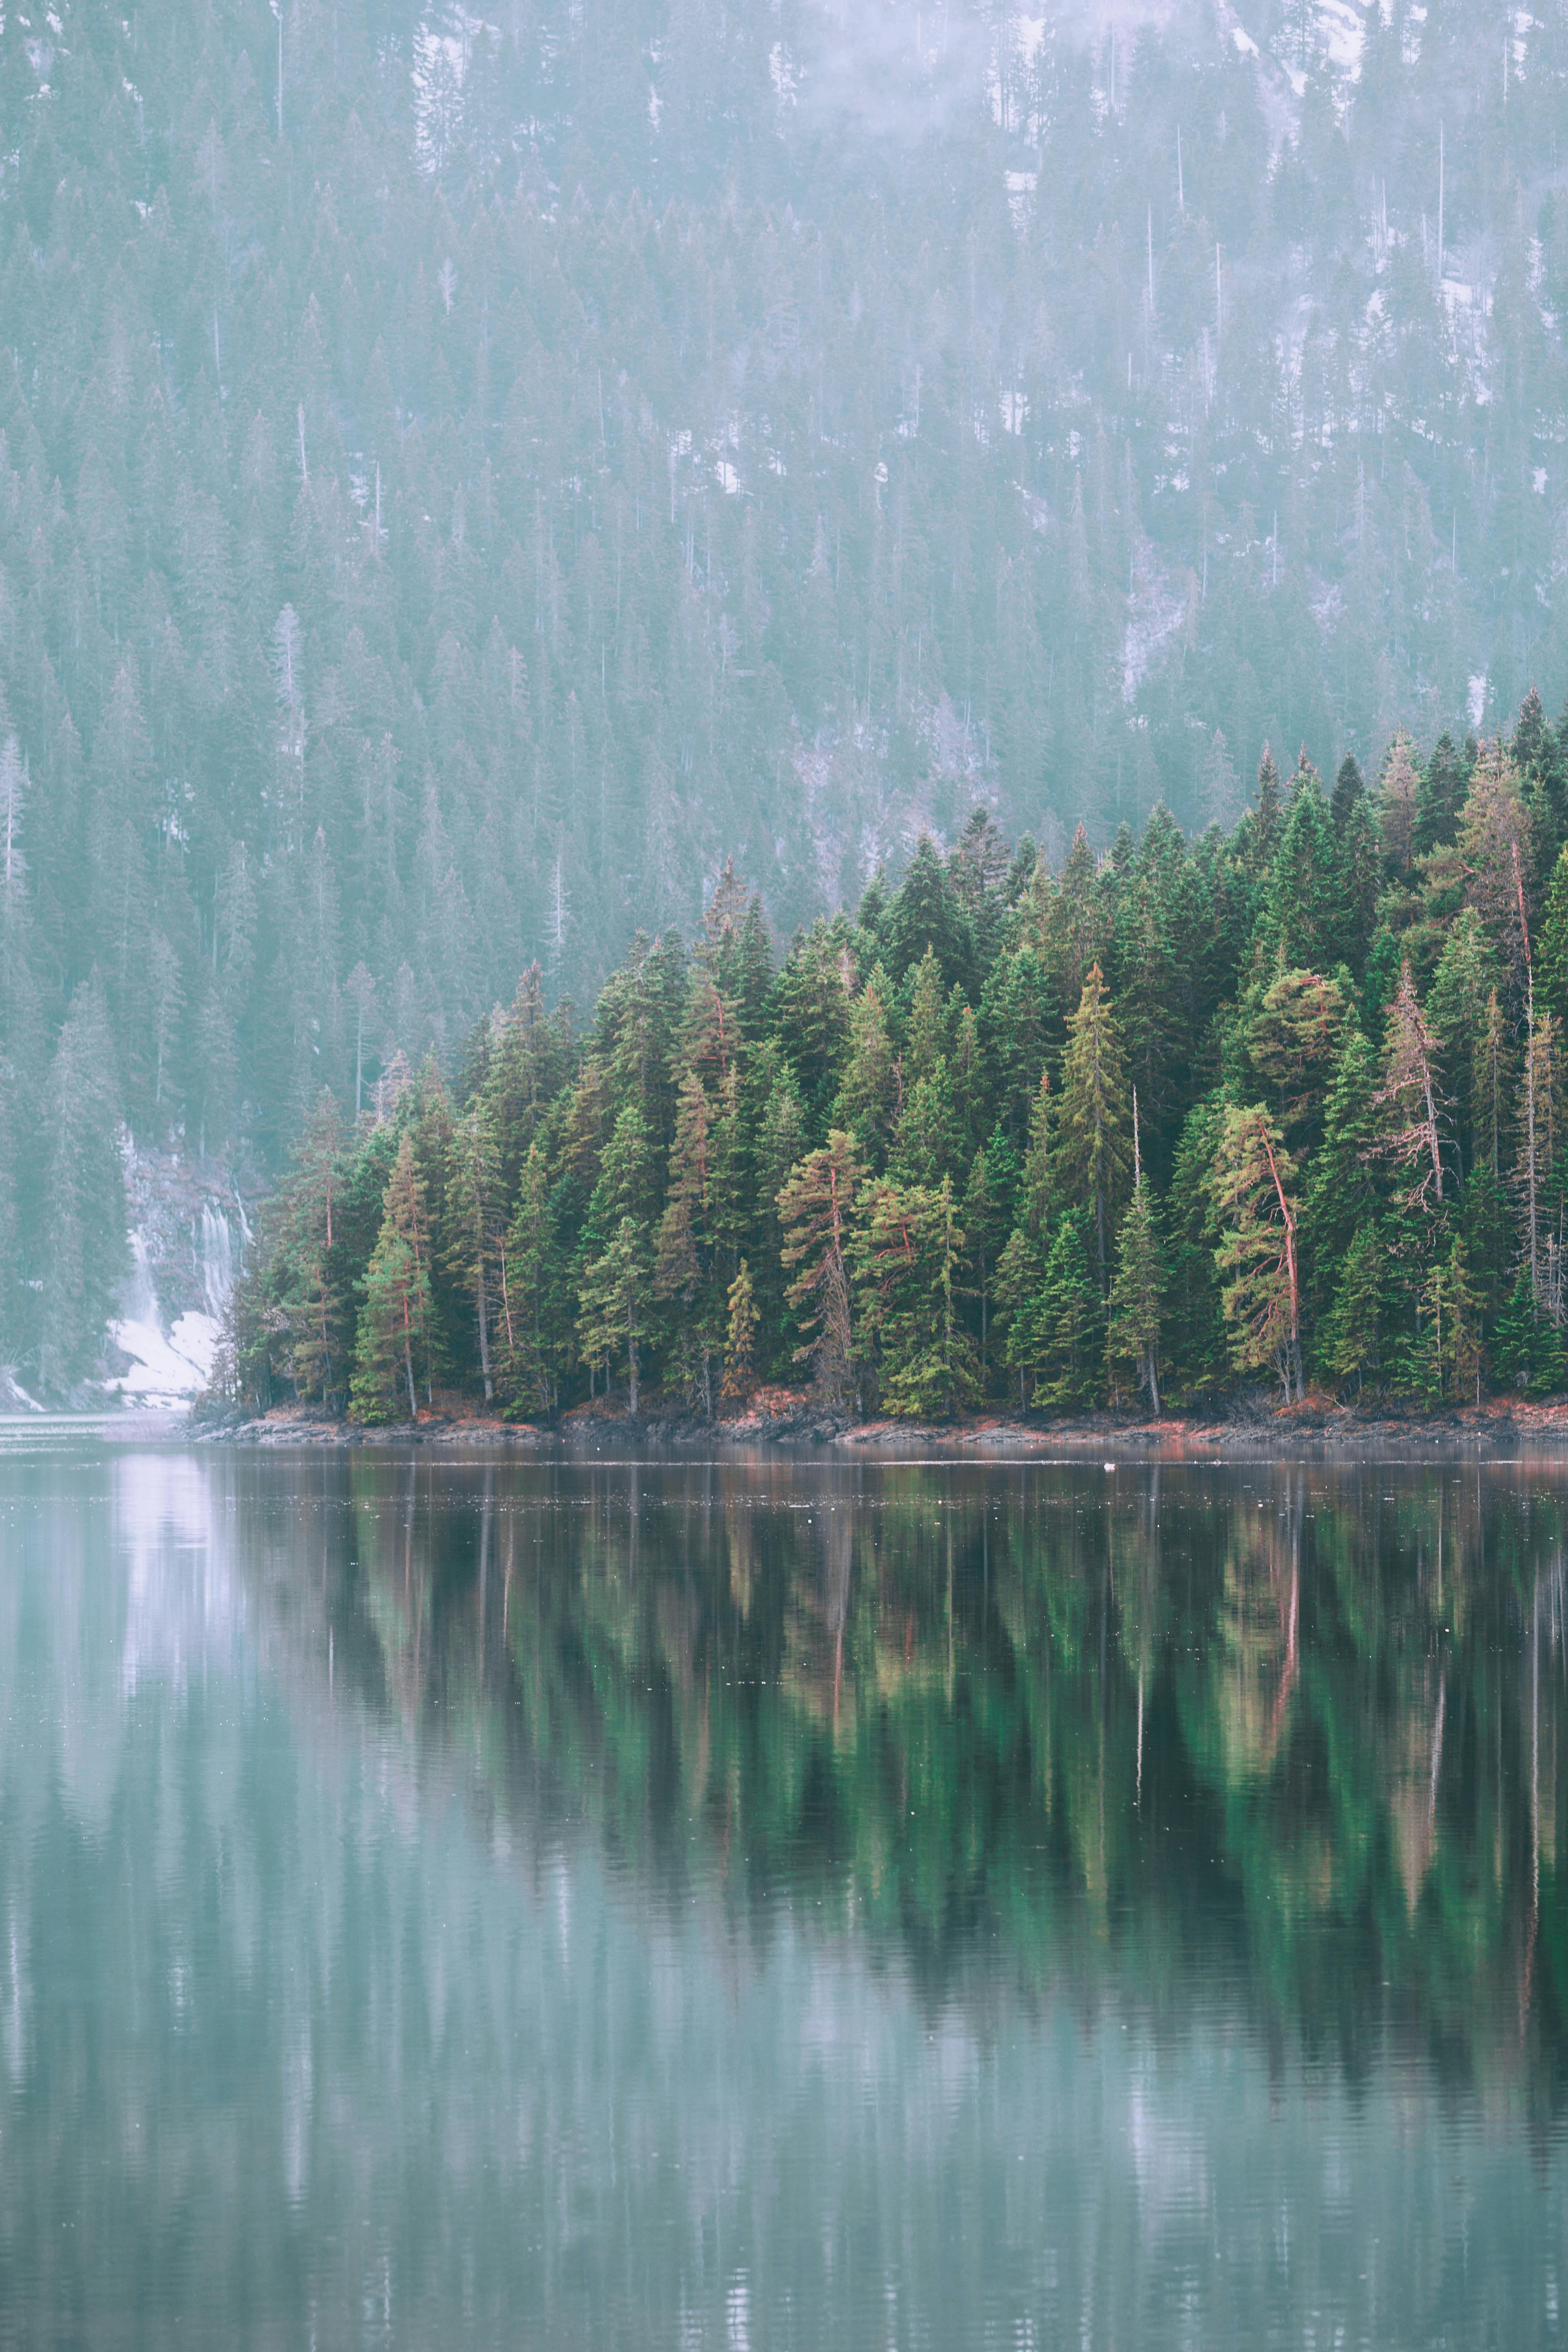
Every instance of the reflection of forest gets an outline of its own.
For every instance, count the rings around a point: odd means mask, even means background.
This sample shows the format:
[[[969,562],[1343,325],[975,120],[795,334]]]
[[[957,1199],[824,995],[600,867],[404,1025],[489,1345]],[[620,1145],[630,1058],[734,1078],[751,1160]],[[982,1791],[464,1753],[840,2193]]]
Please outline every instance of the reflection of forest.
[[[1177,2025],[1201,1985],[1241,2004],[1264,2030],[1362,2073],[1385,2035],[1427,2053],[1451,2080],[1518,2065],[1533,2098],[1555,2107],[1563,2069],[1568,1988],[1556,1832],[1564,1697],[1563,1494],[1507,1469],[1257,1471],[806,1467],[771,1461],[693,1469],[415,1465],[363,1454],[310,1467],[321,1488],[299,1507],[350,1501],[342,1578],[331,1601],[335,1668],[477,1769],[487,1802],[531,1845],[571,1820],[590,1824],[613,1866],[672,1905],[700,1883],[762,1934],[785,1892],[822,1922],[902,1957],[932,2000],[997,1985],[1088,1994],[1108,1969],[1157,2024]]]
[[[344,1454],[305,1458],[164,1454],[13,1465],[0,1510],[0,2344],[499,2345],[732,2347],[1305,2343],[1554,2344],[1564,2168],[1542,2125],[1558,2105],[1563,2035],[1555,1799],[1564,1668],[1557,1510],[1503,1473],[1421,1477],[888,1468],[560,1469]]]

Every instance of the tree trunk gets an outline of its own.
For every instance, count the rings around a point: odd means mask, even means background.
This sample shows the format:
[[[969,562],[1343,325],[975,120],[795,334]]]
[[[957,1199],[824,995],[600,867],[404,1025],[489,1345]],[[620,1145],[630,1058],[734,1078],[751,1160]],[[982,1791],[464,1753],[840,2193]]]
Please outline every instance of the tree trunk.
[[[1290,1327],[1286,1382],[1288,1402],[1291,1401],[1289,1393],[1290,1377],[1294,1374],[1298,1402],[1305,1386],[1299,1328],[1299,1284],[1295,1245],[1295,1220],[1285,1195],[1267,1129],[1258,1124],[1285,1230],[1287,1266],[1290,1312]]]
[[[411,1420],[416,1422],[417,1417],[416,1396],[412,1365],[411,1331],[406,1294],[404,1300],[405,1369],[410,1406]]]
[[[484,1254],[481,1242],[477,1265],[477,1306],[479,1351],[485,1399],[488,1404],[493,1400],[494,1393],[489,1355],[488,1302]]]

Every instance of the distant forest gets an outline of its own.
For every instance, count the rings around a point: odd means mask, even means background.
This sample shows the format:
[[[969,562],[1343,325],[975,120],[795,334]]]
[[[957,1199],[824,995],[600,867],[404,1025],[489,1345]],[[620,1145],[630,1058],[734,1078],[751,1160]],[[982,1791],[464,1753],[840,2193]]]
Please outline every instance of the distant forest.
[[[1352,71],[1339,17],[1266,0],[1243,21],[1201,9],[1084,42],[993,6],[843,11],[804,0],[507,0],[493,18],[363,0],[181,0],[125,14],[64,0],[0,22],[0,1353],[58,1388],[81,1374],[124,1254],[110,1201],[116,1137],[276,1170],[325,1084],[346,1112],[399,1059],[457,1077],[464,1040],[535,961],[545,1002],[593,1002],[638,932],[695,935],[728,857],[754,881],[773,941],[904,870],[923,832],[947,854],[976,804],[1060,873],[1078,824],[1102,855],[1121,827],[1235,825],[1263,741],[1375,772],[1399,724],[1428,763],[1441,737],[1507,735],[1532,683],[1554,713],[1567,687],[1568,19],[1438,4],[1369,16]],[[1151,1097],[1155,1167],[1174,1141]]]
[[[1190,847],[1163,808],[1097,863],[1081,829],[1058,877],[1026,839],[1012,854],[980,810],[946,859],[924,838],[896,892],[874,880],[857,913],[801,932],[775,973],[760,901],[726,868],[690,952],[674,931],[637,940],[579,1036],[569,1003],[548,1012],[538,966],[468,1045],[458,1086],[393,1065],[352,1129],[325,1089],[267,1214],[262,1245],[238,1290],[219,1386],[253,1411],[289,1396],[405,1423],[455,1388],[522,1418],[599,1396],[637,1409],[653,1384],[703,1415],[740,1411],[766,1381],[810,1381],[829,1408],[943,1419],[994,1403],[1059,1412],[1195,1402],[1248,1382],[1298,1403],[1312,1381],[1344,1397],[1471,1404],[1493,1388],[1540,1394],[1568,1386],[1568,740],[1529,698],[1510,746],[1440,741],[1423,767],[1397,737],[1373,797],[1348,756],[1328,791],[1304,754],[1286,783],[1266,752],[1254,810]]]

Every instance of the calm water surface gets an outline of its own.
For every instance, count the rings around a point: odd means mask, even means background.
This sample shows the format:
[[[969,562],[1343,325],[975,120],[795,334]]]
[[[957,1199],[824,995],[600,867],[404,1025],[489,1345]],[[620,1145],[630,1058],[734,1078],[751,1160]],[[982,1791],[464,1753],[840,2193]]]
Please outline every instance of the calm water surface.
[[[0,1454],[0,2341],[8,2346],[862,2347],[1537,2347],[1563,2336],[1568,1934],[1558,1819],[1568,1798],[1563,1568],[1568,1475],[1551,1468],[1360,1469],[545,1465],[401,1457],[15,1450]]]

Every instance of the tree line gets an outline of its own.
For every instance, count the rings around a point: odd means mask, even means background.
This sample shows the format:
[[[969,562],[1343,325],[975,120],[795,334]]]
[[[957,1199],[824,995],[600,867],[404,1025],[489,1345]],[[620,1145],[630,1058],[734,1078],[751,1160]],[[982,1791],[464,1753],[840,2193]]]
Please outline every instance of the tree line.
[[[1424,762],[1398,735],[1371,788],[1349,756],[1328,789],[1304,751],[1287,776],[1264,748],[1253,808],[1189,845],[1163,807],[1097,860],[1081,828],[1058,872],[977,808],[946,856],[922,835],[896,889],[879,874],[855,909],[798,932],[776,971],[761,901],[727,866],[690,947],[673,929],[637,941],[583,1024],[568,1000],[549,1007],[538,967],[468,1040],[458,1074],[391,1065],[353,1122],[324,1091],[300,1137],[236,1302],[223,1381],[254,1408],[293,1395],[376,1423],[410,1420],[451,1391],[529,1419],[595,1400],[638,1413],[651,1391],[707,1415],[736,1410],[767,1382],[805,1383],[836,1409],[946,1419],[991,1405],[1055,1412],[1194,1403],[1250,1382],[1298,1403],[1310,1387],[1443,1406],[1568,1383],[1568,716],[1553,730],[1532,692],[1509,740],[1442,738]]]

